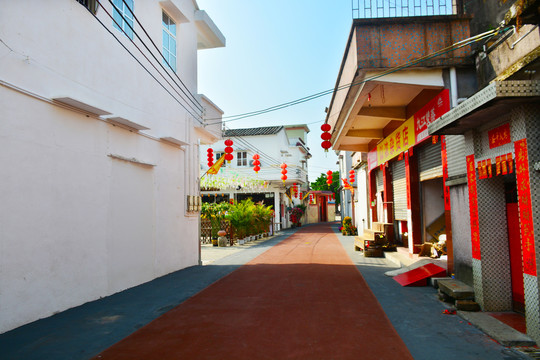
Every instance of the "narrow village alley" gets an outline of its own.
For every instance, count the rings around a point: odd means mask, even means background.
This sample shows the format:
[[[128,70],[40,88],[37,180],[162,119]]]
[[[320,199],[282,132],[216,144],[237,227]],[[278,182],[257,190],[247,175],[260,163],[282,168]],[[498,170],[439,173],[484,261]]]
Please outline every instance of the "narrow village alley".
[[[518,359],[514,354],[456,315],[444,315],[445,305],[436,298],[436,290],[430,287],[402,287],[383,273],[393,268],[382,258],[364,258],[353,250],[352,239],[337,232],[338,224],[317,224],[283,232],[280,236],[217,260],[209,265],[189,268],[126,291],[36,322],[0,336],[0,346],[6,359],[315,359]]]

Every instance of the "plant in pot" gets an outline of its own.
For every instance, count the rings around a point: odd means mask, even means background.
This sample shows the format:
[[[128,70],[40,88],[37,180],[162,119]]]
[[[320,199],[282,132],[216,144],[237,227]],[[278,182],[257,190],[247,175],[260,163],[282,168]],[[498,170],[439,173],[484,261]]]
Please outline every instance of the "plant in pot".
[[[239,203],[233,203],[230,207],[226,217],[234,228],[236,236],[238,240],[239,244],[243,244],[251,219],[252,215],[252,211],[253,203],[249,198]]]
[[[301,225],[301,219],[304,214],[306,206],[301,204],[300,204],[291,209],[290,219],[293,225],[293,227],[300,227]]]

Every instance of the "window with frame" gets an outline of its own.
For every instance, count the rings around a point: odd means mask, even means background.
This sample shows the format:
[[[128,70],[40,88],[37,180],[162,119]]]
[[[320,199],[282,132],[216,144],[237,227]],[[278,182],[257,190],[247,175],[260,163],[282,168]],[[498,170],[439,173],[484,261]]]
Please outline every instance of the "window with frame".
[[[163,42],[162,51],[164,59],[165,64],[170,66],[175,73],[176,71],[176,62],[177,58],[176,47],[176,24],[164,11],[162,14],[162,36]]]
[[[237,152],[237,166],[247,166],[247,152]]]
[[[133,23],[134,15],[133,17],[134,0],[113,0],[113,26],[121,31],[123,30],[127,36],[131,39],[133,39]]]

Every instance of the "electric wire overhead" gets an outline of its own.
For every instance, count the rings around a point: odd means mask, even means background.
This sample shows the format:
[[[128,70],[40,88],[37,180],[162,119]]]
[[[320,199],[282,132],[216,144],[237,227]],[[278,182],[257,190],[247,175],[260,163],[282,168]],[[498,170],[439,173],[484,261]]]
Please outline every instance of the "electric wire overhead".
[[[374,80],[431,59],[445,54],[451,51],[457,50],[473,43],[495,36],[500,32],[505,32],[513,28],[507,27],[503,28],[499,28],[476,35],[460,41],[440,50],[387,70],[358,82],[346,84],[301,98],[256,111],[248,112],[235,115],[225,116],[221,118],[214,118],[206,119],[205,125],[210,125],[222,122],[231,122],[279,110],[319,98],[333,93],[339,91]],[[208,121],[210,120],[219,120],[213,123]]]
[[[192,117],[201,124],[203,124],[202,119],[202,114],[195,114],[191,111],[162,83],[150,71],[125,45],[92,11],[88,11],[102,26],[129,54],[164,90]],[[201,110],[195,110],[178,92],[150,60],[127,34],[120,25],[106,9],[100,1],[101,0],[96,0],[96,1],[104,11],[122,31],[122,32],[152,66],[156,71],[180,97],[195,113],[202,112]],[[129,24],[127,24],[136,36],[152,55],[155,58],[154,54],[150,51],[146,45]],[[175,82],[178,87],[179,85]]]

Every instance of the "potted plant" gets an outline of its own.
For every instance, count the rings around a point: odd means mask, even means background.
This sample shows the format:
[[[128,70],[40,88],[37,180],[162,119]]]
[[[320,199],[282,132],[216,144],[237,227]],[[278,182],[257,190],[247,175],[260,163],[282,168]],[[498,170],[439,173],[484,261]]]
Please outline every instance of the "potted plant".
[[[300,204],[291,209],[290,219],[293,224],[293,227],[300,227],[301,225],[301,219],[305,212],[306,205]]]

